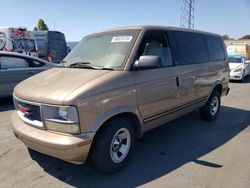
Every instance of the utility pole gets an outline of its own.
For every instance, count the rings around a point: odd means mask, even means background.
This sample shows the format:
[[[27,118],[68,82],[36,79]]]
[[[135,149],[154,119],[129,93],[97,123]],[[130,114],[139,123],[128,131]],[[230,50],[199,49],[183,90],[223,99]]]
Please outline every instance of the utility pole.
[[[194,4],[195,0],[183,0],[182,9],[180,25],[181,28],[194,29]]]

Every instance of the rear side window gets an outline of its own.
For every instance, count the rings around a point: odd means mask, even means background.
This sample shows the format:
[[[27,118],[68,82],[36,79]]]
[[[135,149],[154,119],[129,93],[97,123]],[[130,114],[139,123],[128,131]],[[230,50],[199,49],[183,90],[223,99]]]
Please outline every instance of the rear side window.
[[[175,37],[177,48],[179,55],[180,64],[188,64],[203,63],[208,62],[208,54],[204,38],[203,38],[202,34],[197,33],[187,32],[176,31],[175,33]]]
[[[206,36],[206,41],[209,53],[210,61],[215,61],[224,60],[225,58],[224,50],[220,39],[218,37],[212,36]]]
[[[29,64],[25,59],[13,57],[2,56],[1,58],[0,56],[0,68],[3,69],[8,69],[21,68],[25,68],[29,67]]]

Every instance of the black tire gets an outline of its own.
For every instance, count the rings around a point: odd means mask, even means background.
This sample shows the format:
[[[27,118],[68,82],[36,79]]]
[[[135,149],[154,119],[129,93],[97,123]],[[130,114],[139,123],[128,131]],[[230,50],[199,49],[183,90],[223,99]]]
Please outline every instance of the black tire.
[[[242,76],[242,79],[240,81],[243,83],[245,80],[245,76],[244,78],[245,73],[245,69]]]
[[[103,172],[109,173],[113,173],[117,172],[123,168],[127,163],[131,155],[134,148],[135,139],[135,135],[134,130],[132,124],[133,123],[126,118],[118,117],[120,118],[116,118],[105,124],[103,128],[99,131],[98,132],[94,140],[93,146],[91,149],[91,160],[94,167]],[[128,138],[123,140],[117,136],[116,138],[122,140],[119,144],[114,144],[116,143],[115,135],[120,133],[125,135],[130,134],[130,144],[128,144],[129,143],[129,139]],[[118,154],[120,155],[122,153],[118,148],[126,145],[126,143],[128,147],[123,157],[120,157],[121,161],[115,161],[115,159],[119,159]]]
[[[221,102],[220,98],[220,94],[218,90],[214,90],[206,103],[205,106],[201,107],[199,111],[200,111],[200,114],[202,118],[203,119],[207,121],[211,121],[215,120],[219,112],[220,108],[220,102]],[[216,106],[213,106],[216,100],[217,98],[217,109]]]

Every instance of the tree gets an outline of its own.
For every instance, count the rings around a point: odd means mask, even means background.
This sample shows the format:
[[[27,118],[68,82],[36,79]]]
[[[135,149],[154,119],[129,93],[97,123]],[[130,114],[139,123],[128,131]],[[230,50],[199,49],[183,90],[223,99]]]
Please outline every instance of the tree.
[[[36,31],[40,30],[43,31],[48,31],[49,29],[47,25],[45,23],[43,19],[39,19],[37,25],[38,26],[35,26],[33,30]]]
[[[243,39],[250,39],[250,35],[246,35],[242,37],[241,36],[240,40]]]

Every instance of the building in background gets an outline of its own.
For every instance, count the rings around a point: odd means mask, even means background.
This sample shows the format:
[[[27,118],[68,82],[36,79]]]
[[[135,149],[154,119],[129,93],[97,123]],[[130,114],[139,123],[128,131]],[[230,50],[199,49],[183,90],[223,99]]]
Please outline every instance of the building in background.
[[[224,41],[227,49],[227,53],[230,55],[242,55],[250,59],[250,40],[246,40],[248,39],[244,40],[226,40]]]

